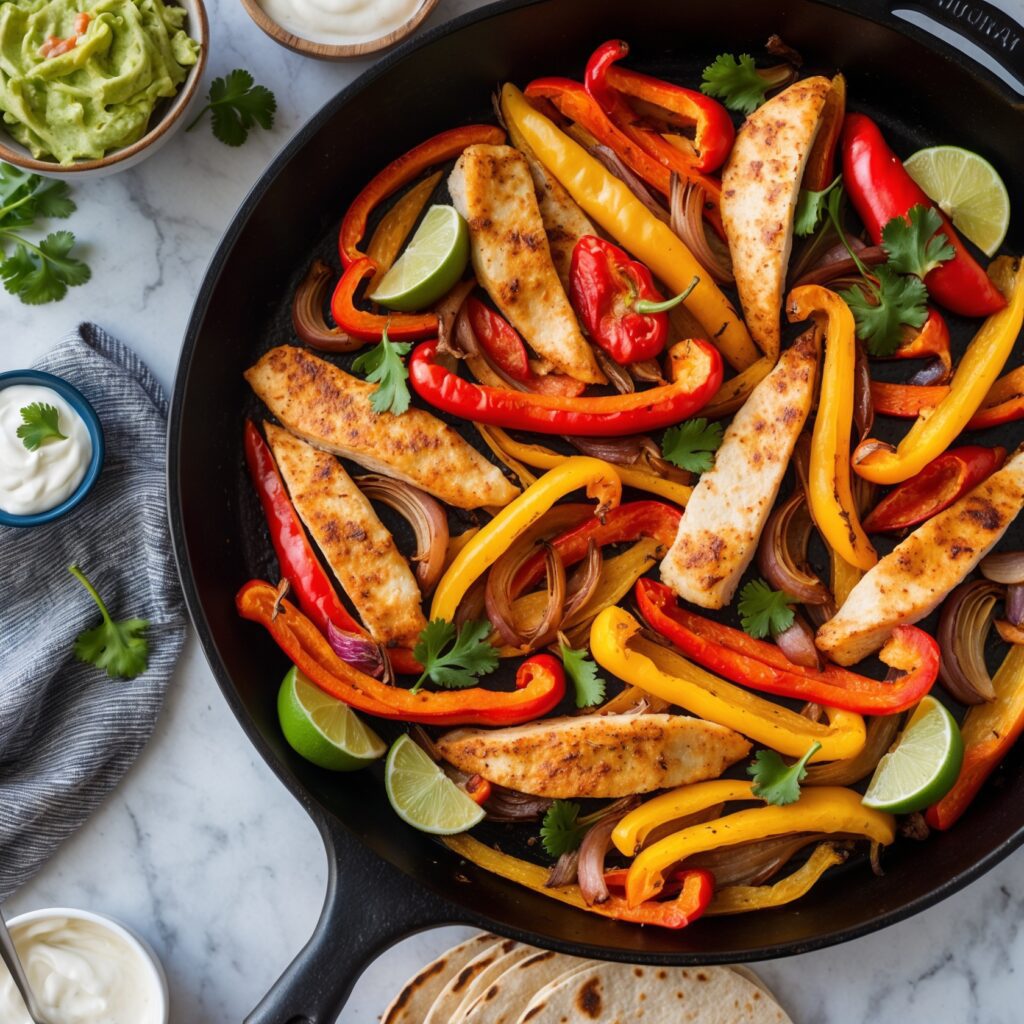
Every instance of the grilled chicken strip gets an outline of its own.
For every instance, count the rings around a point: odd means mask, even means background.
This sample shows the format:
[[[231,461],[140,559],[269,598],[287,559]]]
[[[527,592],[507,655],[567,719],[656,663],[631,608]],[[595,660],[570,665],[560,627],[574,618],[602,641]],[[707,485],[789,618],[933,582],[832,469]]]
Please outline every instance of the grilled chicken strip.
[[[702,475],[684,511],[674,543],[660,565],[661,579],[685,600],[706,608],[720,608],[728,604],[757,548],[759,537],[777,497],[793,448],[811,408],[818,355],[817,328],[811,328],[784,353],[775,369],[759,383],[725,432],[712,469]]]
[[[421,593],[412,571],[370,503],[335,457],[315,448],[274,424],[264,423],[267,439],[296,510],[371,635],[378,643],[412,646],[426,625],[421,606]]]
[[[818,647],[841,665],[852,665],[884,645],[897,625],[914,623],[929,615],[996,544],[1024,506],[1024,449],[1019,449],[1004,466],[947,509],[926,521],[869,570],[853,589],[836,615],[819,630],[815,641]]]
[[[775,356],[780,349],[780,319],[785,281],[792,244],[794,215],[804,169],[820,125],[822,111],[831,87],[829,79],[819,76],[798,81],[759,107],[738,131],[733,149],[723,172],[721,206],[723,224],[729,244],[738,292],[750,334],[768,355]]]
[[[724,769],[747,755],[751,745],[736,732],[716,724],[681,715],[649,714],[641,715],[594,715],[548,719],[522,726],[496,730],[460,729],[447,733],[436,742],[442,756],[460,770],[525,793],[550,798],[614,798],[718,777]]]
[[[605,383],[605,379],[583,334],[555,268],[527,159],[512,146],[472,145],[462,153],[447,182],[455,207],[469,224],[473,265],[479,280],[497,306],[538,355],[547,360],[555,369],[586,383]]]
[[[374,412],[370,398],[375,388],[305,350],[290,345],[271,349],[243,375],[257,395],[284,426],[311,444],[393,478],[409,482],[453,506],[465,509],[507,505],[519,492],[498,469],[449,426],[425,410],[411,408],[401,415]]]

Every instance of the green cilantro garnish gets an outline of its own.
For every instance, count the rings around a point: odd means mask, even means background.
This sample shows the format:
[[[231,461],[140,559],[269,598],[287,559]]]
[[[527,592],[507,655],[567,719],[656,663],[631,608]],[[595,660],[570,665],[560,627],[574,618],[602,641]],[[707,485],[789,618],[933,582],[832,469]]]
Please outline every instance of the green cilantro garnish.
[[[409,408],[410,394],[407,384],[408,372],[401,357],[408,354],[412,344],[390,341],[385,327],[380,343],[359,356],[353,363],[353,368],[356,372],[365,373],[369,382],[378,384],[371,397],[371,403],[375,413],[390,412],[399,416]]]
[[[229,146],[240,146],[245,142],[251,129],[257,125],[269,130],[273,125],[277,105],[275,95],[264,86],[256,85],[250,71],[235,68],[227,77],[214,79],[209,91],[207,104],[185,131],[191,131],[208,111],[212,111],[211,122],[213,133],[218,140]]]
[[[559,634],[559,649],[565,671],[574,684],[576,708],[582,708],[599,704],[604,700],[606,683],[598,673],[598,668],[585,649],[573,649]]]
[[[817,229],[826,211],[827,201],[833,190],[841,189],[841,183],[842,179],[840,175],[824,189],[819,191],[807,189],[802,189],[799,194],[794,219],[794,231],[796,235],[802,237],[812,235]]]
[[[557,858],[579,847],[589,827],[588,823],[583,822],[579,819],[580,809],[579,805],[572,801],[556,799],[545,813],[540,830],[541,840],[545,850],[551,857]]]
[[[414,658],[423,666],[423,673],[411,691],[416,693],[427,679],[444,688],[457,689],[475,685],[478,677],[492,672],[498,665],[498,652],[487,640],[492,627],[488,621],[466,622],[456,631],[455,625],[442,619],[431,620],[422,631],[413,651]],[[443,651],[451,643],[450,649]]]
[[[701,89],[706,94],[720,98],[727,108],[749,115],[765,101],[767,91],[783,84],[791,78],[792,68],[787,64],[759,70],[750,54],[741,54],[738,59],[730,54],[721,54],[703,71]]]
[[[69,571],[85,588],[98,606],[103,619],[98,627],[81,632],[75,641],[74,652],[78,659],[106,670],[109,677],[114,678],[132,679],[146,670],[148,659],[148,642],[140,633],[149,626],[149,621],[144,619],[131,619],[115,622],[111,617],[101,597],[81,571],[75,566],[70,566]]]
[[[888,257],[888,263],[897,272],[923,278],[942,263],[955,258],[955,251],[945,233],[939,233],[942,226],[942,218],[934,208],[919,204],[908,210],[907,218],[897,217],[887,222],[882,231],[882,243]]]
[[[770,804],[782,806],[796,802],[800,796],[800,783],[807,775],[806,766],[811,757],[821,748],[820,742],[814,742],[802,757],[792,765],[787,765],[776,751],[762,749],[757,751],[752,764],[748,767],[747,772],[754,780],[752,794]]]
[[[882,357],[891,356],[901,345],[903,324],[920,329],[927,317],[927,290],[920,277],[899,275],[889,264],[882,264],[873,269],[877,283],[865,278],[863,285],[856,285],[839,292],[855,317],[857,337],[865,342],[871,355]]]
[[[59,410],[53,405],[35,402],[21,408],[20,413],[22,420],[16,431],[16,435],[21,438],[24,445],[29,451],[35,451],[48,440],[67,439],[60,430],[59,419]]]
[[[742,628],[751,636],[759,639],[783,632],[793,624],[795,615],[791,605],[794,599],[782,591],[772,590],[763,579],[755,579],[748,582],[741,590],[738,605]]]
[[[722,426],[717,422],[709,422],[706,418],[700,417],[685,421],[666,430],[663,436],[661,447],[663,457],[674,465],[694,473],[702,473],[711,469],[714,461],[714,454],[721,444],[723,435]]]

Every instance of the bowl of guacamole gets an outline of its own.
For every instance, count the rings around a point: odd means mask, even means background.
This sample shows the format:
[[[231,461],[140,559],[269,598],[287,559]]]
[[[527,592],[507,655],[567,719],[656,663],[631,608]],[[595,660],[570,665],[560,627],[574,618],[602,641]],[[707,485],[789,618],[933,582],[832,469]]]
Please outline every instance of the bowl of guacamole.
[[[0,159],[37,173],[104,172],[129,167],[157,148],[183,121],[187,110],[195,98],[205,62],[207,26],[202,0],[181,0],[181,4],[162,0],[0,0]]]

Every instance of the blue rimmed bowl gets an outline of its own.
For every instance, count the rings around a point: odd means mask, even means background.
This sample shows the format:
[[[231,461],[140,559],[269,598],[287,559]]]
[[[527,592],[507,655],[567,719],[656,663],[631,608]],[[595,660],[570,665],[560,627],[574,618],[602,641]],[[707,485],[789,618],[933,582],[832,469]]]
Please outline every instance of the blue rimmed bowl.
[[[27,369],[0,373],[0,390],[15,385],[27,385],[47,387],[58,393],[81,417],[87,428],[92,446],[92,455],[84,476],[75,491],[61,503],[43,512],[26,515],[11,514],[0,509],[0,525],[16,527],[31,527],[51,522],[66,514],[78,505],[92,489],[102,469],[105,451],[102,425],[93,407],[77,389],[61,378],[43,371]]]

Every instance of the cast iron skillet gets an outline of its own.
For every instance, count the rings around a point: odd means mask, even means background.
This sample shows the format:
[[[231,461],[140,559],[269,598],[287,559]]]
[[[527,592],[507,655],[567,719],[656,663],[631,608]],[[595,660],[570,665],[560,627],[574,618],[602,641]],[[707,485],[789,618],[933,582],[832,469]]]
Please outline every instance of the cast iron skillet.
[[[187,330],[174,393],[169,440],[170,515],[175,549],[190,612],[223,693],[257,750],[318,824],[328,852],[329,884],[323,915],[308,945],[252,1015],[249,1024],[326,1024],[334,1021],[364,963],[411,930],[459,921],[572,954],[655,964],[703,964],[748,961],[808,951],[866,934],[922,910],[979,876],[1024,841],[1024,803],[1009,794],[1024,792],[1024,754],[1019,747],[955,832],[932,837],[925,850],[898,843],[877,880],[861,869],[829,878],[792,910],[704,920],[679,934],[616,924],[552,902],[465,864],[394,816],[372,772],[336,777],[293,756],[279,733],[274,704],[285,661],[265,633],[235,616],[234,592],[252,574],[277,578],[241,465],[241,415],[255,409],[240,374],[270,345],[293,340],[286,314],[293,287],[315,251],[330,253],[338,218],[355,191],[385,162],[436,131],[489,115],[488,98],[495,84],[508,78],[521,84],[538,74],[579,74],[587,53],[606,37],[625,36],[633,47],[633,65],[695,81],[707,60],[722,51],[759,53],[768,34],[778,32],[818,69],[846,73],[853,104],[877,117],[905,152],[936,141],[953,141],[984,152],[1002,169],[1017,213],[1007,248],[1024,251],[1024,154],[1020,147],[1024,107],[1008,86],[952,49],[894,16],[889,9],[916,9],[960,32],[1024,81],[1022,29],[982,0],[791,0],[785,6],[749,0],[681,4],[646,0],[507,0],[454,21],[388,57],[325,106],[271,166],[240,209],[211,263]],[[982,439],[1014,447],[1020,430]]]

